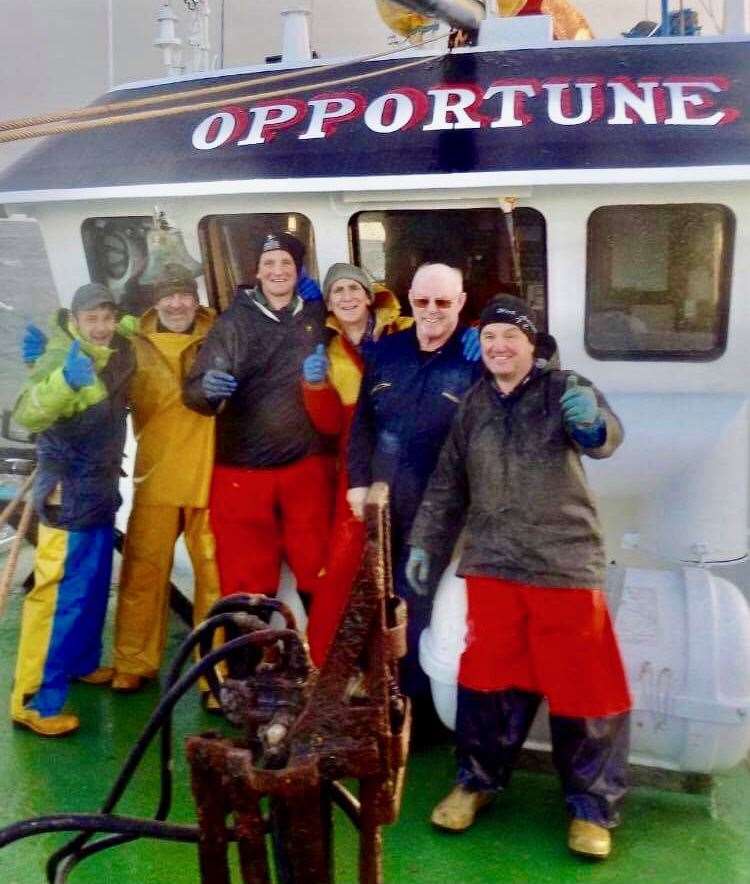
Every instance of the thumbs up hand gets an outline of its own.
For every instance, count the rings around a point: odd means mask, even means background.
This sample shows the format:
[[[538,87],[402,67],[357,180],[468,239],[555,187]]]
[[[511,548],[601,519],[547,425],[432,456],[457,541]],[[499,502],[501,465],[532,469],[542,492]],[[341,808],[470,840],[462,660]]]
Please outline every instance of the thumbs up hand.
[[[67,355],[63,368],[63,376],[68,385],[76,392],[83,387],[93,384],[95,380],[95,374],[92,360],[86,354],[81,352],[81,344],[79,340],[74,340]]]
[[[328,373],[329,361],[325,352],[325,345],[321,343],[317,345],[316,349],[313,353],[306,357],[302,364],[302,371],[304,380],[309,383],[314,384],[319,384],[324,382]]]
[[[567,376],[566,389],[560,400],[565,425],[570,430],[577,427],[591,427],[601,419],[595,394],[592,388],[588,386],[581,386],[578,377],[574,374]]]

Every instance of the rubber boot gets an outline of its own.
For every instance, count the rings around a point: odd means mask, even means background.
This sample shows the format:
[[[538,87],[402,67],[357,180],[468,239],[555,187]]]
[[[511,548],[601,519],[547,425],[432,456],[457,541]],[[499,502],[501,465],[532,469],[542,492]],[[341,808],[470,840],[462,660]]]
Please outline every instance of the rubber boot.
[[[629,748],[629,712],[617,715],[594,718],[573,718],[558,716],[549,716],[553,750],[553,760],[561,778],[568,814],[572,819],[585,821],[608,830],[619,823],[619,808],[627,791],[627,763]]]

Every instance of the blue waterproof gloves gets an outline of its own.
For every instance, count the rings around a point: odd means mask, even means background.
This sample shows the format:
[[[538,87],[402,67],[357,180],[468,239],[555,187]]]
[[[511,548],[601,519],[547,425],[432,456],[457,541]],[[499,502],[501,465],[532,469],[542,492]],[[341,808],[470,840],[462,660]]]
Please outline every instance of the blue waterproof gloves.
[[[407,581],[417,595],[423,596],[427,595],[429,585],[430,561],[429,553],[425,550],[419,547],[411,547],[410,550],[405,572]]]
[[[475,327],[468,327],[462,336],[462,346],[464,359],[468,362],[478,362],[481,357],[481,349],[479,335],[479,330]]]
[[[325,352],[325,347],[322,343],[317,345],[315,351],[303,360],[302,367],[303,376],[305,381],[312,384],[323,383],[326,379],[328,371],[329,362]]]
[[[318,284],[315,280],[308,276],[306,269],[303,267],[297,283],[297,290],[301,298],[305,301],[314,301],[321,300],[323,296],[320,288]]]
[[[581,446],[587,448],[600,447],[606,439],[606,424],[597,402],[596,396],[592,388],[588,386],[581,386],[577,376],[571,373],[566,380],[566,389],[560,400],[565,427],[570,436]]]
[[[21,344],[21,352],[24,363],[31,364],[35,363],[44,352],[47,344],[47,336],[42,330],[32,323],[29,323],[26,327]]]
[[[80,340],[75,340],[69,350],[63,368],[63,375],[67,384],[76,392],[83,387],[93,384],[95,380],[95,373],[92,360],[85,353],[81,352],[81,344]]]
[[[233,394],[237,387],[237,380],[232,375],[227,372],[216,369],[209,369],[203,376],[201,382],[202,390],[207,398],[216,400],[229,398]]]

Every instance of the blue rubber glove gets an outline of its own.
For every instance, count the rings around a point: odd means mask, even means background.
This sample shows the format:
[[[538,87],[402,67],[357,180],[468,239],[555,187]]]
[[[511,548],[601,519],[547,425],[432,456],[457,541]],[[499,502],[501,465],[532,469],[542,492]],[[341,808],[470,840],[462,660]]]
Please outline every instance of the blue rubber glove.
[[[80,340],[74,340],[68,352],[63,368],[63,375],[67,384],[76,392],[83,387],[93,384],[95,380],[95,373],[92,360],[85,353],[81,352],[81,344]]]
[[[216,369],[209,369],[203,376],[201,382],[202,390],[207,398],[216,400],[229,398],[233,394],[237,387],[237,381],[230,373]]]
[[[479,334],[479,330],[474,327],[468,327],[462,336],[463,357],[468,362],[478,362],[481,357],[481,350]]]
[[[31,322],[26,327],[22,340],[21,347],[22,358],[24,363],[31,364],[35,363],[44,352],[47,344],[47,337],[44,332]]]
[[[317,282],[308,275],[306,269],[303,267],[297,283],[297,290],[301,298],[305,301],[315,301],[323,299],[322,292]]]
[[[598,447],[603,444],[606,438],[606,424],[599,408],[593,388],[586,386],[580,386],[578,377],[572,373],[566,380],[566,389],[560,400],[565,427],[572,438],[582,446],[587,448]]]
[[[302,368],[303,376],[305,381],[313,384],[325,382],[328,372],[329,362],[325,352],[325,347],[322,343],[317,345],[316,349],[312,354],[305,358],[302,364]]]
[[[428,552],[419,547],[411,547],[406,567],[406,578],[409,584],[416,594],[420,596],[426,596],[428,592],[430,567],[430,558]]]

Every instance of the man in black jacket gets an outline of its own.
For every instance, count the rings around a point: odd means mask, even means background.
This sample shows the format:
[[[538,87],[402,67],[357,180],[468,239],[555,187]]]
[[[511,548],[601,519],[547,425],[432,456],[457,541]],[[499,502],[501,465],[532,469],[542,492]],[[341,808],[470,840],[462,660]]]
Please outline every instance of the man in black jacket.
[[[506,295],[490,303],[480,315],[480,338],[487,375],[463,399],[412,528],[407,576],[417,593],[426,593],[433,565],[466,529],[458,573],[466,577],[468,594],[467,643],[460,662],[456,733],[458,769],[457,786],[433,811],[432,822],[441,828],[459,832],[471,826],[476,812],[506,785],[543,695],[549,701],[554,760],[560,773],[571,823],[568,843],[572,852],[603,859],[610,853],[609,829],[618,823],[618,807],[625,792],[630,698],[603,591],[606,567],[601,529],[581,463],[581,454],[602,459],[612,454],[623,438],[620,423],[600,393],[577,375],[534,364],[536,329],[525,302]]]
[[[217,414],[217,447],[210,502],[211,522],[217,545],[217,558],[223,596],[240,592],[276,594],[281,558],[288,560],[302,594],[312,592],[324,560],[332,501],[332,463],[322,440],[307,417],[299,381],[302,361],[326,340],[324,325],[326,312],[323,301],[303,301],[297,288],[304,255],[304,245],[289,233],[269,234],[262,243],[255,288],[240,288],[228,309],[220,315],[207,337],[185,382],[184,402],[203,414]]]

